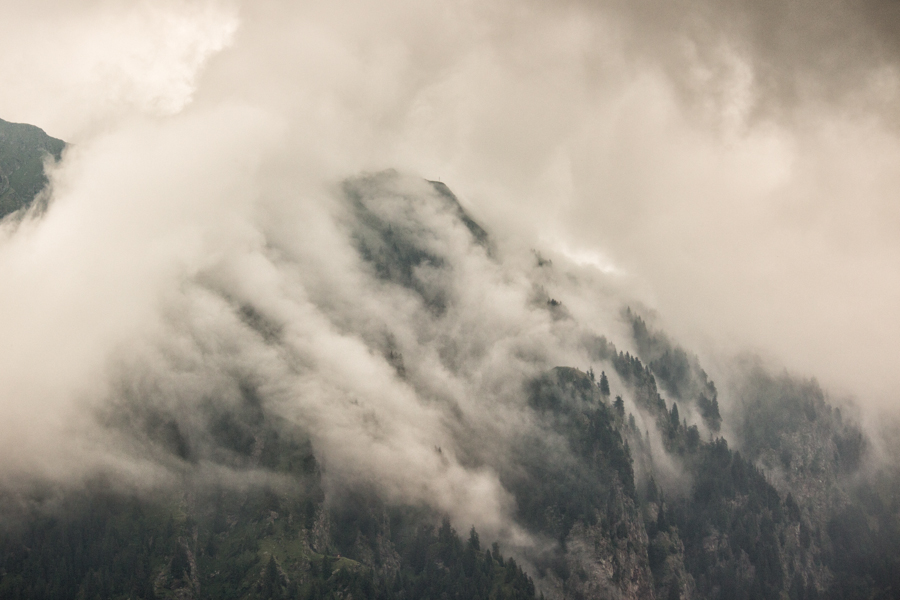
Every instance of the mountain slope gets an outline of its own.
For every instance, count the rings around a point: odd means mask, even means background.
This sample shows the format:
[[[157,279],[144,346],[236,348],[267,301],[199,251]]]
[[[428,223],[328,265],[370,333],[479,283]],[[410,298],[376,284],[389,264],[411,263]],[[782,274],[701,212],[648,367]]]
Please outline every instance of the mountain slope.
[[[32,125],[11,123],[0,119],[0,218],[29,205],[35,197],[47,184],[47,179],[44,173],[44,160],[49,159],[58,161],[66,144],[62,141],[51,137],[42,130]]]
[[[900,592],[900,495],[895,472],[872,468],[870,442],[857,423],[831,406],[816,383],[769,373],[757,364],[735,369],[728,385],[717,385],[696,356],[627,306],[607,282],[540,256],[506,256],[446,185],[387,171],[348,179],[336,191],[332,241],[323,234],[308,254],[290,227],[285,238],[264,228],[266,255],[254,257],[252,273],[277,274],[274,293],[262,277],[248,286],[231,263],[214,264],[180,285],[189,290],[155,338],[113,357],[108,395],[95,399],[95,438],[110,443],[116,460],[140,475],[131,478],[100,466],[83,481],[39,476],[0,482],[0,598],[404,598],[726,599],[895,598]],[[0,139],[1,150],[40,191],[46,180],[23,165],[43,164],[40,130],[14,127],[16,135]],[[339,255],[342,268],[320,258]]]

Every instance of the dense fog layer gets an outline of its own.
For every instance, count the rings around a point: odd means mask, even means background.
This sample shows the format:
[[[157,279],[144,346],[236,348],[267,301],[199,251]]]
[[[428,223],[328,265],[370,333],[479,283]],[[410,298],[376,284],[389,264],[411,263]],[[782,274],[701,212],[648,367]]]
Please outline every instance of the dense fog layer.
[[[749,348],[871,408],[889,409],[900,380],[893,364],[900,342],[896,185],[900,155],[894,114],[898,80],[893,3],[693,4],[661,7],[648,3],[409,3],[172,2],[13,2],[0,26],[0,118],[37,124],[72,144],[51,176],[52,200],[47,214],[5,225],[0,251],[0,382],[0,468],[8,478],[36,472],[69,478],[102,466],[149,481],[169,477],[171,469],[140,440],[142,407],[153,406],[187,424],[213,406],[254,394],[285,419],[305,424],[331,479],[370,482],[388,496],[434,505],[491,533],[509,528],[510,499],[484,457],[503,455],[512,436],[533,426],[522,406],[521,382],[555,365],[592,366],[584,336],[604,335],[626,351],[633,342],[619,310],[638,306],[701,355],[714,378],[728,378],[729,357]],[[380,223],[426,260],[408,272],[378,265]],[[472,233],[447,195],[425,179],[446,182],[470,216],[488,231],[489,242]]]

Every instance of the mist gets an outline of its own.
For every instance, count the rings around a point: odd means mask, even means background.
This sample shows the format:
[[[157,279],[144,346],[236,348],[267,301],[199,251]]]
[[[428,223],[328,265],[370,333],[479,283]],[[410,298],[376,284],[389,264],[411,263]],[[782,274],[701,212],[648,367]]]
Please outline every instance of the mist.
[[[893,5],[840,3],[778,5],[697,3],[660,8],[649,3],[377,3],[173,2],[12,3],[0,29],[0,118],[36,124],[71,144],[52,173],[50,209],[5,227],[0,252],[0,331],[6,341],[0,366],[0,473],[8,479],[38,474],[65,481],[107,468],[134,480],[157,481],[184,467],[202,471],[216,464],[199,422],[207,404],[235,405],[251,390],[281,418],[307,427],[330,486],[349,481],[376,486],[384,497],[426,504],[519,545],[533,543],[510,519],[513,501],[497,472],[510,445],[536,427],[522,397],[521,382],[557,365],[593,366],[583,335],[604,335],[625,351],[633,345],[621,308],[639,306],[727,380],[730,358],[749,349],[875,411],[890,411],[900,378],[891,360],[900,352],[897,211],[892,192],[900,181],[896,111],[898,50],[892,34]],[[372,266],[378,222],[391,222],[405,242],[433,259],[398,285]],[[152,442],[134,436],[146,406],[178,417],[194,467],[154,455]],[[491,239],[481,244],[437,187],[425,180],[444,182]]]

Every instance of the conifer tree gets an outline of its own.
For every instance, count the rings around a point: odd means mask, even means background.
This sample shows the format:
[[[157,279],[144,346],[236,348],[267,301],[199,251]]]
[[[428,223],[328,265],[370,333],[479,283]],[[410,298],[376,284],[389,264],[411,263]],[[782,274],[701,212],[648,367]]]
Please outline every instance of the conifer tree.
[[[608,397],[610,395],[610,391],[608,379],[605,373],[602,370],[599,386],[601,394]]]

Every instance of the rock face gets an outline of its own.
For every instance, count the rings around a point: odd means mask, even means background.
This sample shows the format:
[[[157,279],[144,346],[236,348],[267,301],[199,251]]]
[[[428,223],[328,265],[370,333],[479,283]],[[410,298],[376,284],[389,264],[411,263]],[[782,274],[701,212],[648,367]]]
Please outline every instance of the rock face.
[[[44,170],[44,160],[58,161],[66,144],[62,141],[51,137],[42,130],[32,125],[10,123],[0,119],[0,218],[31,204],[34,199],[48,183]]]
[[[620,490],[616,490],[605,520],[600,524],[588,525],[582,522],[576,523],[566,540],[566,559],[569,577],[565,582],[557,582],[556,590],[561,597],[596,599],[610,598],[639,599],[654,597],[654,583],[647,556],[648,540],[643,520],[631,499]]]

